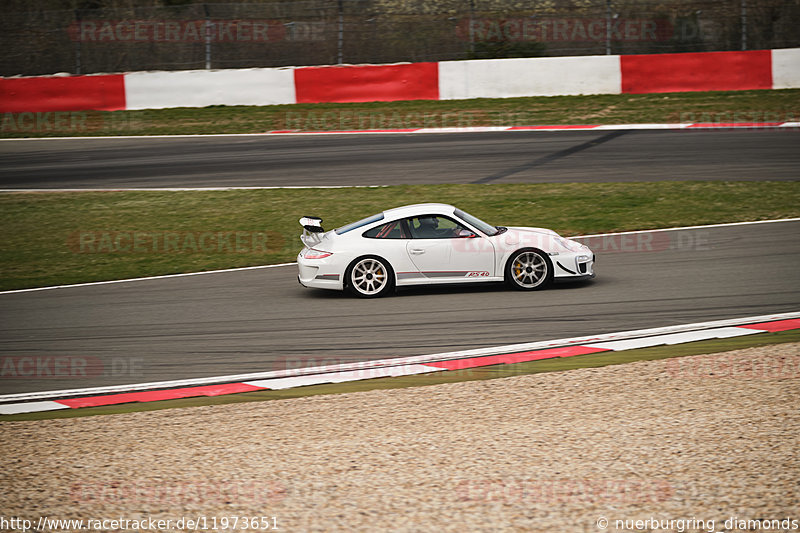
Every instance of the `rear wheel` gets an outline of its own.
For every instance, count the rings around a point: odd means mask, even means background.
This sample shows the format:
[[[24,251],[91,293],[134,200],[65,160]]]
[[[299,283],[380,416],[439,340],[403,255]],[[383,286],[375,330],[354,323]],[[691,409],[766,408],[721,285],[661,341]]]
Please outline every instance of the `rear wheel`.
[[[393,272],[387,261],[381,258],[374,256],[368,256],[357,259],[348,267],[346,275],[347,289],[358,297],[369,298],[383,296],[389,292],[393,283]]]
[[[535,249],[524,249],[513,253],[506,266],[505,278],[507,283],[514,288],[520,290],[536,290],[541,289],[549,285],[553,278],[553,266],[548,256],[542,251]]]

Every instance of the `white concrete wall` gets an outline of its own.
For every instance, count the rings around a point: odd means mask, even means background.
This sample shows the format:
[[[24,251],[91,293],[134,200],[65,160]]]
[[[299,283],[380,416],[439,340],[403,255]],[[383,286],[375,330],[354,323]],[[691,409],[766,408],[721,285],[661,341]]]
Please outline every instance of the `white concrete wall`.
[[[778,49],[772,50],[772,65],[773,89],[800,88],[800,48],[793,48],[791,49]]]
[[[621,90],[620,56],[588,56],[584,57],[563,57],[452,61],[439,63],[440,100],[454,99],[593,94],[619,94]]]
[[[146,109],[180,107],[203,107],[211,105],[271,105],[296,103],[293,68],[259,68],[258,69],[204,70],[164,72],[133,72],[125,75],[125,88],[127,109]]]

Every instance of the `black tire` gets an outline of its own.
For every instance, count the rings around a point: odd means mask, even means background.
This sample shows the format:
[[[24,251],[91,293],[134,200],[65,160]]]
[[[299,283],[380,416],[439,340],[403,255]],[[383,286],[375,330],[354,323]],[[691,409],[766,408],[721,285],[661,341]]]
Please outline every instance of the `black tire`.
[[[535,248],[525,248],[514,252],[507,262],[505,269],[505,282],[516,290],[540,290],[550,285],[553,279],[553,265],[547,254]]]
[[[394,272],[387,260],[376,256],[363,256],[354,260],[348,267],[345,274],[345,283],[348,291],[354,295],[363,298],[374,298],[384,296],[390,292],[394,285]]]

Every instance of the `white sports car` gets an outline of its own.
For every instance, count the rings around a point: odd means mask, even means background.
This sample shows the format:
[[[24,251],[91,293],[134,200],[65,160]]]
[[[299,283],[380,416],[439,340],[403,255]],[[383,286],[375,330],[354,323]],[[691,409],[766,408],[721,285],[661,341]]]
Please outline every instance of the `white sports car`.
[[[440,204],[417,204],[388,210],[331,231],[323,231],[321,218],[303,217],[300,222],[304,229],[301,239],[305,246],[298,255],[299,282],[307,287],[341,290],[346,289],[359,297],[375,297],[384,295],[395,287],[419,285],[506,281],[514,289],[533,290],[544,288],[554,280],[579,280],[593,278],[594,255],[588,247],[578,242],[561,237],[551,229],[493,226],[450,205]]]

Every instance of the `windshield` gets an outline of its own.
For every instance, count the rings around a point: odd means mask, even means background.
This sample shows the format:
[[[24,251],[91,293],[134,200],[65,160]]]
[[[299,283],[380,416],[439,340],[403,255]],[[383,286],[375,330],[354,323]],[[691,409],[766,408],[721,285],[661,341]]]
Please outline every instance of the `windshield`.
[[[488,236],[493,236],[501,232],[497,227],[495,227],[459,209],[455,209],[454,214],[461,219],[474,227],[475,227]]]
[[[335,229],[336,234],[340,235],[363,226],[382,220],[384,217],[383,213],[379,213],[350,224],[343,226],[339,228]]]

